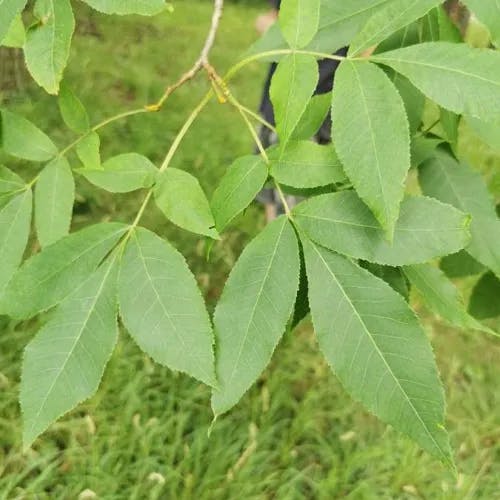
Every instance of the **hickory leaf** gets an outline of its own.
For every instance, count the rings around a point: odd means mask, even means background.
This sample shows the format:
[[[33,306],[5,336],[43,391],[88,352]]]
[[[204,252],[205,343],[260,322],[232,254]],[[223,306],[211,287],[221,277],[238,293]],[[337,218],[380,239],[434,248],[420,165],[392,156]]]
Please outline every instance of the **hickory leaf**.
[[[355,56],[376,45],[394,33],[420,18],[436,6],[445,0],[393,0],[378,10],[368,21],[361,31],[350,44],[349,55]]]
[[[156,204],[166,217],[178,226],[191,232],[207,236],[214,239],[218,239],[219,235],[215,227],[215,221],[208,201],[197,179],[189,173],[182,170],[169,168],[161,173],[157,181],[154,192]]]
[[[154,183],[159,170],[154,165],[147,157],[134,153],[128,153],[116,156],[104,162],[101,168],[98,164],[91,168],[78,169],[78,172],[94,185],[113,193],[124,193],[133,191],[138,189],[151,187]],[[84,156],[87,161],[95,161],[98,159],[94,144],[88,146],[93,148],[93,151],[85,153],[94,156],[93,160]]]
[[[68,60],[75,22],[70,0],[36,0],[34,14],[40,21],[28,30],[24,50],[27,68],[36,82],[51,94],[57,94],[59,90],[59,85]]]
[[[410,167],[410,149],[409,126],[402,100],[394,85],[383,71],[370,63],[345,61],[341,64],[337,74],[332,104],[333,138],[336,150],[346,173],[359,195],[371,209],[386,232],[388,239],[392,238],[394,227],[399,215],[400,204],[404,194],[404,182]]]
[[[14,318],[27,319],[60,303],[76,289],[98,266],[127,230],[128,226],[116,223],[101,223],[83,229],[60,240],[27,260],[14,276],[0,302],[0,311]]]
[[[215,385],[214,363],[212,330],[209,317],[195,279],[191,273],[182,255],[167,242],[148,230],[137,228],[132,234],[128,242],[121,264],[119,284],[119,294],[120,314],[125,326],[140,348],[158,362],[172,369],[184,372],[210,385]]]
[[[293,229],[288,220],[282,216],[267,226],[245,249],[230,274],[214,313],[214,327],[216,339],[216,367],[218,387],[213,390],[212,407],[215,415],[220,415],[234,406],[255,381],[269,363],[273,353],[283,334],[293,309],[298,289],[300,267],[298,243]]]
[[[299,123],[301,118],[305,112],[315,90],[319,78],[317,61],[312,56],[294,53],[289,55],[280,62],[273,76],[270,89],[270,95],[274,108],[277,129],[281,147],[285,147]]]
[[[262,188],[268,176],[268,169],[266,165],[259,156],[246,156],[236,160],[228,169],[214,193],[211,202],[211,208],[215,221],[216,228],[220,232],[240,213],[250,204]]]
[[[0,210],[0,296],[1,296],[22,260],[23,254],[27,244],[30,231],[32,208],[32,195],[31,190],[27,189],[25,191],[10,199]]]
[[[35,220],[38,239],[43,248],[57,241],[69,233],[72,216],[75,193],[75,185],[71,168],[65,157],[58,157],[47,165],[39,176],[35,190]]]
[[[453,468],[453,462],[447,434],[444,428],[444,393],[438,374],[431,347],[419,322],[403,298],[388,285],[348,259],[306,240],[303,240],[309,284],[309,299],[314,327],[321,349],[332,369],[348,392],[383,421],[413,439],[424,449]]]
[[[21,13],[27,3],[27,0],[0,0],[0,42],[4,42],[3,41],[16,17]]]
[[[465,114],[488,121],[495,121],[500,113],[500,52],[486,49],[474,49],[465,45],[446,42],[427,42],[372,56],[371,60],[391,67],[405,76],[428,97],[443,107],[458,114]]]
[[[5,153],[19,158],[37,162],[47,161],[54,157],[58,152],[57,148],[49,137],[32,123],[20,115],[5,110],[1,110],[1,146]]]
[[[344,191],[338,193],[326,194],[312,198],[300,204],[293,210],[294,218],[301,229],[314,241],[330,249],[347,256],[385,265],[396,266],[419,263],[423,263],[433,258],[456,252],[466,246],[470,239],[468,228],[470,218],[453,207],[425,197],[406,197],[401,206],[401,214],[395,227],[393,242],[389,243],[385,237],[384,232],[368,208],[362,202],[354,191]]]
[[[496,275],[500,277],[500,221],[497,217],[494,204],[482,177],[466,165],[458,163],[454,158],[444,151],[437,150],[435,157],[424,163],[419,170],[419,178],[422,189],[425,194],[452,205],[466,213],[472,215],[470,230],[472,238],[466,249],[468,253],[478,261],[492,270]]]
[[[310,43],[318,30],[320,14],[320,0],[283,0],[280,7],[280,11],[279,22],[282,33],[291,48],[300,49]]]
[[[33,442],[50,424],[96,392],[105,368],[115,346],[118,335],[116,293],[117,261],[113,258],[98,269],[62,303],[26,348],[23,363],[20,399],[23,416],[23,442],[25,447],[29,447]]]
[[[269,158],[271,161],[271,175],[279,182],[291,187],[302,188],[312,188],[342,182],[346,180],[340,161],[337,156],[334,149],[331,145],[324,146],[308,141],[299,141],[295,142],[290,142],[282,152],[276,149],[269,153]]]
[[[481,140],[489,146],[497,151],[500,151],[500,118],[493,122],[487,122],[471,117],[466,117],[466,122],[468,126],[472,129],[475,134],[479,136]]]

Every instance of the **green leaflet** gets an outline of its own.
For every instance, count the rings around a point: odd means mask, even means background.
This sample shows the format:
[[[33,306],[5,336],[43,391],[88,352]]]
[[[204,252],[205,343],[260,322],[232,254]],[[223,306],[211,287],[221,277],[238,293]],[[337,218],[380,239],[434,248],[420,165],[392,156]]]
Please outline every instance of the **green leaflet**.
[[[0,0],[0,42],[4,42],[4,38],[7,34],[14,20],[21,12],[24,8],[28,0]]]
[[[19,115],[10,112],[5,109],[1,111],[1,146],[5,153],[20,158],[37,162],[48,161],[58,153],[57,148],[49,137],[29,121]]]
[[[309,284],[309,298],[314,326],[321,349],[332,369],[349,393],[383,421],[413,439],[424,449],[453,468],[453,462],[447,434],[444,428],[444,394],[438,375],[431,347],[417,319],[403,298],[385,283],[346,258],[318,246],[306,240],[304,246]]]
[[[102,168],[101,164],[100,149],[100,137],[96,132],[92,132],[86,136],[77,144],[76,149],[77,154],[80,160],[83,164],[85,168],[94,170]]]
[[[434,157],[436,149],[444,142],[443,139],[432,137],[418,135],[412,138],[411,148],[412,166],[417,167],[429,159]]]
[[[375,54],[381,53],[420,43],[420,27],[419,22],[414,22],[394,33],[379,44],[377,46],[374,51]]]
[[[375,62],[387,65],[404,75],[427,96],[445,108],[459,114],[465,114],[488,121],[494,121],[500,115],[500,52],[484,49],[472,49],[465,45],[445,42],[430,42],[411,46],[382,54],[374,55],[371,59]]]
[[[331,103],[331,92],[313,96],[309,102],[304,113],[291,136],[291,140],[309,140],[317,133],[327,117]]]
[[[299,49],[305,47],[313,38],[318,30],[320,14],[320,0],[283,0],[281,4],[280,11],[279,22],[282,33],[291,48]]]
[[[128,226],[116,223],[101,223],[86,228],[70,235],[60,240],[27,260],[14,276],[0,302],[0,311],[16,319],[27,319],[60,303],[74,291],[75,287],[86,279],[97,267],[127,230]]]
[[[116,14],[120,15],[137,14],[147,16],[155,15],[163,11],[170,4],[166,4],[164,0],[82,0],[97,11],[107,14]]]
[[[489,146],[495,150],[500,151],[500,118],[495,122],[485,122],[472,117],[466,117],[466,123],[480,138],[484,142]]]
[[[228,169],[214,193],[211,202],[211,209],[214,217],[217,230],[220,232],[240,213],[249,205],[262,188],[268,176],[268,169],[260,156],[246,156],[236,160]]]
[[[458,132],[460,120],[460,116],[452,112],[442,108],[440,110],[440,123],[442,127],[444,134],[445,139],[452,145],[456,147],[458,140]]]
[[[475,320],[466,312],[464,302],[457,288],[446,276],[440,269],[429,264],[419,264],[421,265],[405,266],[404,272],[413,285],[417,288],[424,302],[430,310],[437,314],[452,325],[466,329],[471,328],[481,330],[489,330]]]
[[[150,188],[154,183],[159,170],[154,165],[147,157],[134,153],[129,153],[116,156],[104,162],[101,168],[95,164],[93,168],[85,168],[76,170],[90,182],[95,185],[110,192],[117,193],[124,193],[143,188]],[[94,156],[93,162],[98,158],[95,149],[91,152],[85,152]],[[95,148],[95,142],[88,147]],[[89,157],[88,161],[92,161]]]
[[[38,239],[42,247],[50,245],[68,234],[71,224],[75,192],[75,185],[71,168],[65,157],[58,157],[47,165],[41,173],[37,182],[35,190],[35,221]]]
[[[265,228],[245,249],[230,274],[214,314],[214,327],[216,338],[216,367],[219,386],[213,391],[212,406],[215,416],[219,415],[227,411],[235,405],[263,371],[270,361],[272,354],[283,334],[293,309],[299,283],[300,264],[298,243],[293,228],[285,217],[280,217]]]
[[[215,239],[219,238],[218,232],[215,228],[215,222],[207,199],[197,179],[193,176],[185,171],[172,168],[169,168],[161,173],[157,181],[154,192],[156,204],[168,219],[183,229]]]
[[[117,262],[113,259],[97,270],[69,297],[61,303],[54,313],[26,348],[23,362],[20,399],[24,425],[23,434],[24,448],[29,447],[33,442],[50,424],[96,392],[105,368],[115,346],[118,335],[116,293]]]
[[[486,25],[490,32],[492,42],[496,47],[500,47],[500,2],[497,0],[463,0],[463,3],[477,16],[480,21]]]
[[[24,188],[25,184],[22,178],[4,166],[0,164],[0,193],[8,193],[19,190]]]
[[[355,0],[343,1],[321,0],[321,13],[318,32],[312,41],[307,45],[307,50],[332,53],[349,44],[362,26],[370,17],[380,9],[395,0]],[[286,48],[287,44],[277,22],[249,49],[248,56],[262,52]],[[279,60],[280,56],[276,55],[269,58],[273,60]]]
[[[469,311],[475,318],[482,319],[494,318],[500,315],[500,280],[492,273],[490,272],[483,275],[473,289],[469,305]]]
[[[410,150],[409,127],[402,99],[394,86],[382,70],[371,63],[344,61],[337,72],[332,104],[333,136],[334,144],[345,171],[359,195],[370,208],[386,232],[388,239],[392,238],[394,227],[399,215],[400,204],[404,194],[404,184],[410,165]]]
[[[69,128],[78,133],[82,134],[88,131],[89,127],[89,118],[83,104],[67,85],[62,84],[60,90],[58,102],[60,111],[64,121]]]
[[[403,272],[401,267],[396,267],[388,266],[361,261],[359,265],[370,272],[372,274],[386,282],[390,287],[401,295],[408,303],[410,294],[410,284]]]
[[[270,92],[271,100],[274,107],[274,111],[281,148],[285,147],[291,137],[306,109],[316,88],[319,78],[318,65],[314,57],[302,54],[290,54],[279,63],[271,83]]]
[[[27,243],[30,231],[32,207],[32,191],[28,189],[9,200],[0,210],[0,297],[21,262]]]
[[[128,243],[122,260],[119,283],[119,292],[120,314],[126,328],[141,348],[156,361],[172,369],[184,372],[211,386],[215,386],[214,362],[212,329],[207,311],[195,279],[191,273],[182,255],[167,242],[149,231],[140,228],[133,231]]]
[[[483,179],[479,173],[474,171],[464,164],[460,164],[446,152],[438,150],[434,158],[427,161],[419,168],[419,179],[424,194],[436,198],[457,208],[473,216],[470,227],[472,239],[470,243],[466,248],[467,252],[478,261],[500,276],[500,221],[496,214],[495,207]]]
[[[271,162],[271,174],[278,182],[292,187],[301,188],[312,188],[342,182],[346,180],[340,161],[337,156],[334,149],[331,145],[319,145],[313,142],[307,141],[297,141],[295,142],[290,142],[281,153],[277,148],[269,153],[269,158]]]
[[[459,252],[445,257],[441,259],[440,266],[441,270],[450,278],[459,278],[481,274],[486,269],[482,264],[478,262],[463,249]]]
[[[20,14],[18,14],[11,23],[6,34],[5,35],[2,41],[0,37],[0,45],[13,48],[23,48],[26,38],[26,33],[22,18]]]
[[[413,22],[422,17],[433,8],[445,0],[393,0],[375,13],[368,21],[361,31],[350,44],[349,55],[355,56],[376,45],[387,38],[392,34]]]
[[[51,94],[57,94],[59,90],[59,85],[68,60],[75,23],[72,8],[69,0],[37,0],[35,7],[35,15],[40,21],[28,30],[24,50],[27,68],[36,82]]]
[[[385,265],[398,266],[425,262],[436,257],[456,252],[466,246],[470,239],[468,228],[469,217],[452,207],[426,197],[406,197],[401,206],[401,215],[396,225],[392,244],[386,240],[384,232],[369,210],[362,202],[354,191],[344,191],[338,193],[326,194],[312,198],[298,205],[293,211],[295,220],[300,227],[311,239],[328,248],[347,256]]]

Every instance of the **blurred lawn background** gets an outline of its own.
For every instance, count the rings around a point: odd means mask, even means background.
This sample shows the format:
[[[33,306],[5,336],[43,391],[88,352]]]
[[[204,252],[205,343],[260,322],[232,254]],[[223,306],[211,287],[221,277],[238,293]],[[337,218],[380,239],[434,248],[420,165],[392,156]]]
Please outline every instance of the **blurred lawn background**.
[[[308,321],[286,336],[261,380],[232,412],[219,420],[209,439],[206,435],[212,419],[208,389],[190,379],[153,364],[123,332],[98,394],[50,428],[26,454],[21,451],[21,419],[17,401],[22,350],[37,329],[37,321],[16,323],[0,317],[0,498],[39,499],[99,498],[104,499],[413,499],[500,499],[500,344],[476,331],[460,332],[446,327],[428,315],[414,298],[433,343],[448,397],[448,423],[459,471],[457,478],[410,442],[382,424],[349,399],[320,356]],[[101,16],[81,4],[77,5],[77,29],[66,81],[80,96],[95,123],[114,114],[156,101],[166,84],[173,82],[194,60],[205,37],[211,13],[210,0],[176,0],[174,13],[149,18]],[[173,164],[196,175],[209,195],[232,160],[253,150],[252,141],[234,109],[214,102],[204,111],[184,141]],[[134,150],[160,163],[185,118],[209,86],[205,78],[201,77],[177,91],[160,113],[135,116],[101,130],[103,158]],[[210,264],[204,259],[204,242],[171,226],[151,207],[143,223],[171,240],[185,254],[212,308],[228,273],[244,245],[265,225],[261,207],[251,206],[212,250]],[[25,114],[63,146],[74,138],[62,125],[55,98],[43,94],[25,75],[22,66],[11,64],[12,53],[0,53],[0,103]],[[256,37],[253,19],[267,7],[264,1],[241,1],[228,3],[211,60],[221,74],[237,60]],[[79,179],[74,228],[102,220],[132,221],[142,194],[111,196]],[[462,126],[461,153],[486,174],[498,199],[500,157]],[[251,109],[258,105],[266,67],[255,65],[240,73],[230,88]],[[34,168],[2,158],[28,179]]]

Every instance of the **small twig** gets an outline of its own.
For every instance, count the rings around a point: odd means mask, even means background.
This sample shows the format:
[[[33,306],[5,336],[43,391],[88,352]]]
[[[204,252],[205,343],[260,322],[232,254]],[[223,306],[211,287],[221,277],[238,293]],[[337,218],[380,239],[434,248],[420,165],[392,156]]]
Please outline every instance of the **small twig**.
[[[146,107],[151,111],[158,111],[173,92],[190,80],[194,78],[201,70],[209,66],[209,54],[213,46],[222,15],[224,4],[224,0],[214,0],[214,7],[210,29],[199,57],[190,69],[181,76],[177,82],[167,87],[163,95],[157,103]]]

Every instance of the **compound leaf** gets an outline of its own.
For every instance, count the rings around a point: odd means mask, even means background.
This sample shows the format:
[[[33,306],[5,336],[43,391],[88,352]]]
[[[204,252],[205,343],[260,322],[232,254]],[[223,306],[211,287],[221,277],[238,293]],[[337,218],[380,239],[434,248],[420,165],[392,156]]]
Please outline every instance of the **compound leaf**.
[[[302,230],[314,241],[332,250],[351,257],[385,265],[396,266],[425,262],[433,258],[456,252],[468,244],[470,237],[468,229],[469,217],[453,207],[425,197],[406,197],[401,206],[401,215],[396,225],[392,244],[387,241],[381,228],[370,211],[362,202],[353,190],[314,197],[298,205],[293,211],[295,220]]]
[[[214,314],[214,326],[217,348],[216,367],[219,386],[213,391],[212,406],[215,415],[219,415],[227,411],[237,403],[269,363],[274,351],[285,330],[294,306],[299,283],[300,264],[298,243],[293,228],[285,217],[280,217],[267,226],[245,249],[231,272]]]
[[[268,176],[268,169],[260,156],[246,156],[236,160],[228,169],[214,193],[211,202],[211,208],[215,221],[216,227],[219,232],[223,230],[233,218],[244,210],[252,201],[262,188]]]
[[[466,117],[466,123],[480,138],[484,142],[489,146],[497,151],[500,151],[500,118],[495,122],[487,122],[471,117]]]
[[[37,0],[34,12],[39,21],[28,30],[24,50],[27,68],[36,82],[51,94],[57,94],[59,90],[59,85],[69,57],[71,42],[75,26],[75,22],[70,0]]]
[[[14,19],[11,23],[3,39],[0,38],[0,45],[12,48],[23,48],[26,38],[26,31],[23,22],[22,17],[19,13]]]
[[[464,44],[460,44],[445,42],[427,42],[372,56],[371,60],[391,67],[405,76],[428,97],[445,108],[459,114],[465,114],[488,121],[494,121],[500,115],[500,53],[489,49],[473,49]]]
[[[346,180],[340,161],[337,156],[334,149],[331,145],[319,145],[310,141],[298,141],[294,142],[290,142],[282,152],[276,149],[269,153],[269,158],[271,161],[271,175],[279,182],[291,187],[302,188],[312,188],[342,182]]]
[[[113,14],[122,15],[137,14],[147,16],[155,15],[166,9],[167,5],[164,0],[82,0],[97,11],[107,14]]]
[[[35,194],[35,221],[38,239],[43,248],[57,241],[69,233],[72,216],[75,193],[75,187],[73,175],[68,161],[63,157],[58,157],[47,165],[40,175],[36,185]]]
[[[331,367],[349,393],[382,420],[410,437],[427,451],[453,467],[453,462],[447,434],[444,428],[444,395],[431,347],[417,319],[403,298],[388,285],[348,259],[306,240],[304,246],[309,286],[309,299],[314,327],[322,351]]]
[[[283,35],[291,48],[300,49],[310,43],[318,30],[320,14],[320,0],[283,0],[280,9],[279,24]]]
[[[419,170],[419,179],[423,192],[427,195],[454,206],[466,213],[472,215],[470,230],[472,238],[466,249],[468,253],[478,261],[492,270],[496,275],[500,277],[500,221],[497,217],[494,204],[482,177],[464,164],[460,164],[451,156],[445,152],[438,150],[433,158],[424,163]]]
[[[374,14],[350,44],[349,54],[353,56],[357,55],[384,40],[394,33],[422,17],[444,0],[396,0],[388,3]]]
[[[95,185],[110,192],[117,193],[124,193],[133,191],[138,189],[151,187],[154,183],[159,170],[156,167],[147,157],[134,153],[126,153],[114,157],[104,162],[100,168],[97,164],[92,168],[85,168],[76,170],[90,182]],[[91,154],[95,157],[93,161],[97,160],[97,155],[94,148]],[[95,148],[95,144],[91,146]]]
[[[0,296],[21,262],[27,244],[30,231],[32,208],[32,195],[31,190],[27,189],[24,192],[10,199],[0,210]]]
[[[37,162],[48,161],[58,153],[57,148],[49,137],[33,124],[21,116],[10,112],[6,110],[1,110],[1,145],[5,153],[19,158]]]
[[[279,63],[272,79],[270,90],[271,100],[273,104],[277,130],[282,149],[286,146],[311,100],[319,79],[318,65],[314,57],[307,55],[294,53],[287,56]]]
[[[208,201],[197,179],[189,173],[182,170],[171,168],[167,168],[158,178],[154,191],[156,204],[166,217],[175,224],[182,228],[192,232],[210,237],[217,240],[219,236],[215,228],[215,221]]]
[[[116,293],[117,262],[113,259],[97,270],[69,297],[61,303],[52,316],[26,348],[23,363],[20,399],[24,425],[23,434],[24,447],[29,447],[32,443],[50,424],[96,392],[105,368],[115,346],[118,335]]]
[[[158,362],[174,370],[182,371],[212,386],[215,384],[212,328],[204,302],[194,277],[191,273],[182,255],[167,242],[148,230],[140,228],[133,231],[128,243],[122,260],[119,283],[119,294],[120,314],[125,326],[140,348]]]
[[[18,319],[27,319],[60,303],[73,292],[76,286],[84,281],[97,267],[129,227],[118,223],[101,223],[86,228],[70,235],[60,240],[27,260],[14,276],[0,302],[0,310],[4,313]]]
[[[78,133],[82,134],[88,131],[89,127],[89,117],[81,101],[65,83],[61,85],[58,102],[60,111],[64,121],[69,128]]]
[[[392,238],[405,188],[404,182],[410,167],[410,149],[409,126],[403,102],[397,90],[383,71],[370,63],[345,61],[340,66],[337,74],[332,104],[333,136],[334,144],[345,171],[359,195],[374,213],[377,219],[386,231],[388,238]]]

